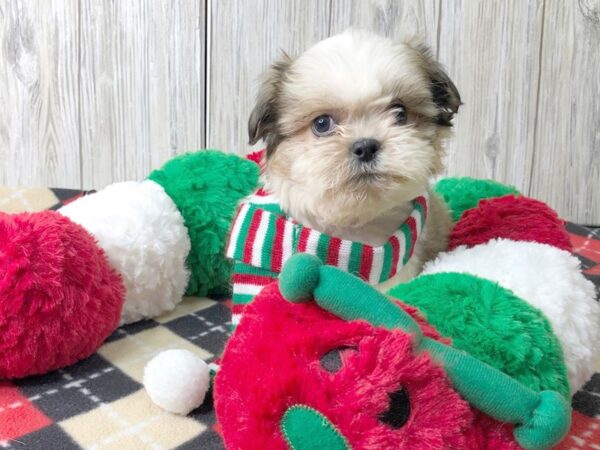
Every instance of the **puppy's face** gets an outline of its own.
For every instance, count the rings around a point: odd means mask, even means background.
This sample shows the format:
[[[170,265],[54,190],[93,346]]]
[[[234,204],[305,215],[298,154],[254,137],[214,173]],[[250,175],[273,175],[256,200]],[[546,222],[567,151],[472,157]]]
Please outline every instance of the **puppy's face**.
[[[294,60],[287,57],[275,64],[267,74],[260,91],[257,104],[249,120],[250,143],[254,143],[263,137],[267,146],[265,177],[266,188],[278,196],[284,209],[294,217],[322,226],[355,227],[372,220],[422,193],[427,188],[428,180],[442,169],[442,139],[447,136],[452,116],[460,106],[460,97],[454,85],[425,48],[397,42],[363,32],[347,32],[319,43]]]

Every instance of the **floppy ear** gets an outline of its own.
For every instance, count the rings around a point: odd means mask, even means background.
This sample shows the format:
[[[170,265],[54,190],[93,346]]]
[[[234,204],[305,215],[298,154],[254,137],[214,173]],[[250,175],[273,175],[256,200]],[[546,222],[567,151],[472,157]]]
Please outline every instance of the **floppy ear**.
[[[267,140],[267,146],[269,149],[269,136],[275,132],[277,117],[277,102],[281,87],[281,84],[292,62],[292,60],[284,51],[282,57],[271,66],[264,75],[258,93],[256,103],[249,117],[248,126],[249,144],[253,145],[261,139]]]
[[[452,126],[451,121],[462,103],[458,90],[440,63],[435,60],[429,47],[422,43],[407,42],[409,45],[421,54],[424,62],[424,68],[430,80],[430,87],[433,101],[440,111],[437,117],[437,124],[444,126]]]

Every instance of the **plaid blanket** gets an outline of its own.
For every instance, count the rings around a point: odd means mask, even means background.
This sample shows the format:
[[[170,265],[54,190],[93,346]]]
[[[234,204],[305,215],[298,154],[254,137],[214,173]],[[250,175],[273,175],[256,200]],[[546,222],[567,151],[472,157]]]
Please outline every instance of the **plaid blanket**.
[[[218,449],[222,446],[212,404],[205,404],[186,417],[166,413],[151,402],[143,390],[142,381],[143,368],[150,359],[161,351],[172,348],[187,348],[210,363],[221,352],[229,334],[231,302],[227,299],[186,298],[174,311],[153,320],[146,320],[119,328],[94,355],[76,365],[42,376],[31,377],[13,382],[0,382],[0,449],[29,450],[111,449],[120,450],[153,449]],[[568,437],[559,445],[558,449],[600,449],[600,372],[573,398],[573,424]],[[41,188],[33,189],[14,189],[0,188],[0,210],[9,212],[55,209],[85,194],[78,191]],[[582,263],[585,275],[592,280],[600,291],[600,230],[595,231],[573,224],[566,224],[576,251]]]

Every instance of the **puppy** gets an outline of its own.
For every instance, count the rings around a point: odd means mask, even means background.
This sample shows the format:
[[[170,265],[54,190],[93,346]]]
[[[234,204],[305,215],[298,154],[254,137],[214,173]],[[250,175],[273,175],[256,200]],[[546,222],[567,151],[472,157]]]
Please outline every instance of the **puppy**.
[[[449,137],[452,118],[462,101],[455,86],[424,45],[410,41],[397,42],[367,32],[350,30],[320,42],[295,59],[285,55],[268,70],[260,88],[256,105],[249,119],[249,136],[251,145],[263,139],[266,144],[263,180],[265,190],[273,194],[286,214],[303,225],[332,236],[376,246],[384,244],[412,212],[414,199],[429,190],[431,179],[443,169],[443,140]],[[434,194],[429,194],[427,219],[409,260],[393,277],[379,284],[382,289],[417,276],[424,263],[446,248],[448,235],[452,225],[448,209]]]

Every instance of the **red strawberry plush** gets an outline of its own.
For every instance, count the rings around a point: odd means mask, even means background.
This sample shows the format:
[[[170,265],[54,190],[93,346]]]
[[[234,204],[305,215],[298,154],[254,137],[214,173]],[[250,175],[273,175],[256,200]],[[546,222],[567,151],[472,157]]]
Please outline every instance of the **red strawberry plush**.
[[[350,274],[325,266],[309,255],[300,254],[290,258],[278,283],[264,289],[247,308],[244,316],[227,346],[215,382],[215,406],[226,446],[233,449],[307,449],[314,448],[343,449],[501,449],[542,448],[563,436],[569,425],[569,406],[561,396],[552,391],[534,392],[511,378],[455,349],[421,318],[416,309],[391,300]],[[489,387],[489,392],[481,392],[481,386]]]

